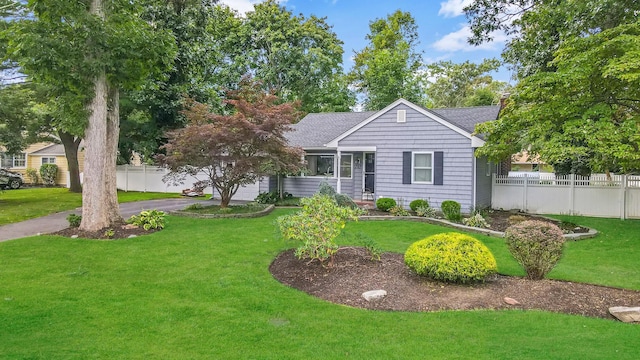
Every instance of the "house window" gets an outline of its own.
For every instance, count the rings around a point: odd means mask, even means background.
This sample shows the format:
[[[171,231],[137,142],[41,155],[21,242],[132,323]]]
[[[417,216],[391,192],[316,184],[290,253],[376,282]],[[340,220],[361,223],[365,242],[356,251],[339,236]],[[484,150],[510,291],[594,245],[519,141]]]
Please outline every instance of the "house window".
[[[26,167],[26,155],[25,153],[21,153],[13,156],[12,167],[17,168],[22,168]]]
[[[413,153],[413,161],[412,170],[413,177],[412,182],[417,183],[433,183],[433,153]]]
[[[41,164],[55,164],[56,162],[56,158],[54,157],[42,157],[41,160]]]
[[[309,176],[334,176],[334,155],[306,155],[305,159],[307,163],[307,171],[305,171],[304,175]]]
[[[341,155],[340,168],[340,177],[343,178],[351,178],[352,176],[352,155]]]

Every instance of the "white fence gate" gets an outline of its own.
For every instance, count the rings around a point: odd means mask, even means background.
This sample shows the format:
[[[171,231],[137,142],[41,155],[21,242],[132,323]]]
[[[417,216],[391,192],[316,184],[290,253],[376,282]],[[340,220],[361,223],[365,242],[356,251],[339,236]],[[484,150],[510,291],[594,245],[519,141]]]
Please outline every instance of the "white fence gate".
[[[603,217],[618,217],[622,219],[632,218],[640,219],[640,176],[614,175],[609,179],[604,175],[593,175],[586,177],[575,175],[569,175],[560,177],[542,178],[525,176],[521,177],[498,176],[494,175],[492,181],[492,208],[510,210],[515,209],[536,214],[564,214]]]
[[[169,171],[164,168],[144,165],[140,166],[123,165],[117,167],[116,180],[118,189],[126,191],[159,192],[181,193],[183,189],[191,188],[192,185],[199,180],[203,180],[207,178],[204,173],[197,174],[196,177],[188,176],[185,180],[183,184],[177,186],[164,183],[162,179]],[[256,183],[241,187],[233,197],[233,200],[242,200],[249,201],[254,200],[260,191],[260,185],[258,180]],[[212,194],[212,188],[210,186],[204,190],[206,194]],[[219,195],[216,191],[215,197],[219,199]]]

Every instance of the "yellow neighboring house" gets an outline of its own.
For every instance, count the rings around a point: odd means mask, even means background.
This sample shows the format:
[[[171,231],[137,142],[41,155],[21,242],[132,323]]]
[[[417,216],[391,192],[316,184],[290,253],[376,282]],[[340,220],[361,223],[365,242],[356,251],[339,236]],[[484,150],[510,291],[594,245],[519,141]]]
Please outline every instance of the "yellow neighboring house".
[[[52,163],[58,165],[58,172],[56,180],[56,185],[68,186],[68,166],[63,144],[45,143],[30,144],[21,154],[13,155],[9,155],[4,153],[2,148],[0,148],[0,167],[4,168],[11,171],[23,174],[25,183],[32,183],[32,181],[26,174],[27,168],[33,168],[39,172],[40,166],[47,163]],[[81,144],[78,154],[79,172],[83,172],[85,155]]]

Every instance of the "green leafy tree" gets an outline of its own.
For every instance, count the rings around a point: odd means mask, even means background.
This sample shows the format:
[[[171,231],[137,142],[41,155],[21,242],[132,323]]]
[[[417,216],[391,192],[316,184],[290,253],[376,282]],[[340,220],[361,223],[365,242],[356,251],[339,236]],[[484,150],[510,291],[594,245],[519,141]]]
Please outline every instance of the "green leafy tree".
[[[288,146],[284,134],[291,129],[290,125],[298,118],[299,113],[294,103],[280,103],[278,98],[261,90],[261,84],[246,78],[240,83],[240,90],[229,92],[225,101],[235,109],[235,113],[228,115],[219,115],[211,113],[208,105],[192,101],[184,112],[190,123],[184,128],[168,133],[169,142],[164,146],[167,155],[158,155],[159,163],[166,165],[171,171],[166,180],[175,183],[181,183],[187,175],[194,175],[200,172],[206,173],[208,183],[221,195],[221,208],[227,207],[233,196],[241,186],[253,183],[262,176],[283,172],[296,172],[301,168],[302,150]]]
[[[376,19],[369,24],[370,32],[365,38],[370,42],[365,48],[355,54],[355,64],[349,75],[355,88],[364,96],[364,107],[369,110],[378,110],[388,105],[399,98],[404,98],[415,103],[424,104],[424,72],[422,66],[421,54],[415,49],[418,44],[418,37],[417,26],[414,19],[410,13],[398,10],[384,19]]]
[[[441,61],[428,65],[428,71],[430,76],[436,79],[427,85],[426,92],[431,107],[437,108],[444,107],[454,107],[488,105],[496,104],[508,85],[504,82],[494,81],[488,73],[498,69],[500,62],[496,59],[485,59],[482,63],[476,64],[468,61],[458,64],[448,61]]]
[[[347,111],[355,103],[355,99],[348,89],[342,70],[343,44],[324,19],[313,16],[306,18],[302,15],[295,16],[283,6],[279,5],[275,0],[268,0],[255,6],[255,10],[248,13],[242,23],[240,35],[229,40],[238,43],[234,47],[233,65],[261,81],[267,91],[271,91],[283,101],[300,101],[302,111],[307,112],[330,111]]]
[[[604,172],[615,170],[627,172],[640,168],[640,62],[638,58],[640,51],[640,21],[615,27],[593,35],[575,38],[564,42],[557,51],[551,64],[556,71],[540,72],[526,78],[518,85],[504,116],[498,120],[478,127],[477,131],[487,133],[487,144],[478,150],[478,154],[499,158],[523,148],[529,148],[532,153],[538,153],[546,162],[563,164],[568,159],[582,160],[586,158],[591,169]]]
[[[71,114],[79,114],[86,109],[85,117],[72,117],[75,124],[82,128],[85,141],[87,145],[85,160],[82,222],[80,227],[84,230],[95,231],[121,221],[118,208],[115,178],[115,170],[119,128],[119,108],[120,90],[137,88],[151,73],[157,72],[173,57],[174,47],[173,39],[166,32],[155,30],[151,24],[142,20],[140,2],[123,0],[62,1],[46,0],[34,0],[27,3],[31,15],[11,26],[10,57],[17,60],[22,69],[33,81],[47,86],[52,93],[67,100],[59,106],[71,108]]]

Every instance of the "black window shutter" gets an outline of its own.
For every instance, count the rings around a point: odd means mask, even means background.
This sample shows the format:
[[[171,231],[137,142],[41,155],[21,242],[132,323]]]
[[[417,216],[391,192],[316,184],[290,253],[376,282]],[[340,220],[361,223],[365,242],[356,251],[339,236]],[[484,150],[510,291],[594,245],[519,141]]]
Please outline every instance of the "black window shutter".
[[[411,184],[412,174],[412,153],[410,152],[403,152],[403,162],[402,183],[405,184]]]
[[[434,185],[443,185],[443,152],[441,151],[437,151],[439,152],[434,152]]]

